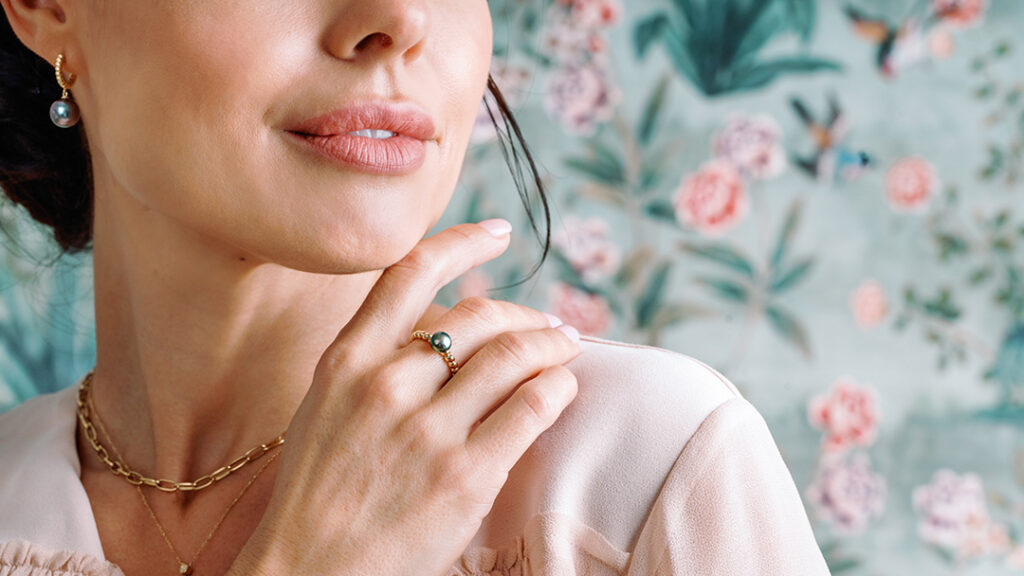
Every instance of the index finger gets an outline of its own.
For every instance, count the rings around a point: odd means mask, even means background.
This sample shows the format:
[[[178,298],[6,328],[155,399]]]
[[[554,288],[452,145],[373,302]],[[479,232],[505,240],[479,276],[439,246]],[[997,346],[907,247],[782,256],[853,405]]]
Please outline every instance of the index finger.
[[[470,223],[455,225],[422,240],[401,260],[385,269],[352,319],[340,332],[331,347],[343,340],[353,338],[358,341],[372,340],[397,347],[407,344],[416,323],[434,299],[441,288],[469,270],[495,258],[505,251],[509,244],[511,224],[504,219],[489,219],[476,224]]]

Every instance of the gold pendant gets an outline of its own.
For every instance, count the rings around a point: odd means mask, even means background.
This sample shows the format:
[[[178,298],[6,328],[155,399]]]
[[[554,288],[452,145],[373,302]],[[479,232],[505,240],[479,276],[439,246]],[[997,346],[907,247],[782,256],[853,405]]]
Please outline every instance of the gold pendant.
[[[179,573],[183,575],[188,576],[192,574],[192,567],[186,563],[182,562],[180,564]]]

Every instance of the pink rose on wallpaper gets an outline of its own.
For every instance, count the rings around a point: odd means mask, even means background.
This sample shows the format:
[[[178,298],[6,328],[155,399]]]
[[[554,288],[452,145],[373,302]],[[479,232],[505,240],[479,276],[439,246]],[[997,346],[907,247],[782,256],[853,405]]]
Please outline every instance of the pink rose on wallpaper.
[[[935,15],[944,21],[959,27],[966,27],[979,24],[987,8],[987,0],[933,0],[932,4],[932,8]]]
[[[461,276],[457,285],[457,293],[460,300],[472,297],[488,297],[488,290],[493,288],[493,282],[490,276],[485,272],[479,269],[472,269]]]
[[[556,282],[551,286],[551,300],[548,311],[575,328],[582,334],[598,336],[608,331],[611,326],[612,312],[608,303],[602,296],[584,292],[564,283]]]
[[[877,281],[870,279],[864,281],[852,295],[850,299],[850,306],[856,323],[862,330],[869,330],[876,327],[884,321],[888,314],[889,308],[886,292]]]
[[[904,212],[919,212],[926,208],[936,192],[939,185],[937,176],[934,167],[924,159],[917,157],[900,160],[890,168],[886,177],[886,194],[890,205],[894,210]]]
[[[873,387],[866,385],[858,385],[851,377],[842,377],[834,383],[828,393],[813,398],[808,405],[808,417],[811,425],[826,432],[822,447],[828,453],[842,452],[853,446],[870,446],[876,439],[879,417],[877,405],[877,393]]]
[[[990,518],[984,489],[980,477],[973,473],[958,474],[948,469],[937,470],[929,484],[914,488],[912,495],[914,509],[918,514],[918,534],[923,542],[956,552],[959,557],[973,557],[1007,552],[1010,544],[1005,526],[994,523]]]
[[[553,234],[552,242],[559,250],[587,284],[594,283],[614,275],[619,269],[622,257],[619,248],[608,239],[608,223],[599,217],[585,220],[572,215],[565,218],[563,227]]]
[[[955,44],[952,32],[948,26],[940,25],[933,28],[929,31],[927,40],[929,51],[934,58],[939,59],[945,59],[951,57],[955,50]]]
[[[822,459],[813,481],[808,487],[805,494],[814,511],[817,518],[831,524],[836,533],[842,535],[856,535],[862,533],[871,519],[880,517],[884,511],[887,491],[884,478],[872,471],[870,461],[864,453],[858,453],[847,459]]]
[[[622,6],[618,0],[559,0],[559,3],[571,5],[571,12],[574,23],[578,26],[594,29],[614,26],[620,22],[622,13]]]
[[[729,160],[717,159],[707,163],[697,172],[687,177],[674,196],[673,202],[677,219],[682,225],[689,226],[707,234],[718,234],[740,222],[746,215],[749,209],[747,195],[744,183],[737,170]]]
[[[787,166],[786,153],[781,144],[782,133],[778,124],[772,117],[765,115],[749,116],[738,114],[732,116],[726,123],[722,130],[712,138],[712,155],[729,160],[743,176],[758,179],[766,179],[773,178],[781,174]]]
[[[598,125],[606,122],[612,118],[614,108],[622,97],[616,85],[612,84],[604,68],[595,64],[565,66],[554,71],[548,78],[545,94],[545,107],[549,115],[557,120],[570,132],[580,135],[589,135],[594,133]]]

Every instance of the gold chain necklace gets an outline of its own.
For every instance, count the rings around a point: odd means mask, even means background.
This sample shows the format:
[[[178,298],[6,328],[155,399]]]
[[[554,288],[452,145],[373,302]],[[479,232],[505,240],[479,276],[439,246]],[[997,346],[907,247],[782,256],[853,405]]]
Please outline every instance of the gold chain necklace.
[[[140,483],[134,485],[150,515],[156,524],[162,536],[179,563],[179,575],[190,576],[193,572],[193,567],[198,557],[230,511],[259,476],[273,461],[280,453],[276,452],[260,467],[227,508],[207,535],[190,561],[186,563],[181,557],[170,541],[163,526],[157,518],[146,497]],[[91,396],[85,398],[91,414],[95,415],[98,424],[103,434],[120,461],[123,462],[123,457],[113,441],[92,401]]]
[[[167,492],[200,490],[209,486],[264,455],[268,451],[284,443],[287,430],[270,442],[254,447],[230,463],[193,481],[179,482],[173,480],[148,478],[135,471],[128,468],[120,458],[116,461],[111,459],[107,450],[99,441],[95,428],[92,424],[89,399],[91,395],[91,383],[94,370],[91,370],[84,378],[78,393],[78,417],[85,431],[86,437],[103,462],[108,466],[115,475],[123,476],[129,483],[136,485],[145,485]]]

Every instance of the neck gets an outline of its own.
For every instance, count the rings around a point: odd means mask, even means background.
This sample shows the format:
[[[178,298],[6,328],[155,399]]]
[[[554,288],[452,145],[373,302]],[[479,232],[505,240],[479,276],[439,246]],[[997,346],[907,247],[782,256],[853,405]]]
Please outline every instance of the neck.
[[[179,225],[121,194],[116,202],[97,185],[96,201],[107,203],[97,214],[93,240],[97,359],[92,385],[95,407],[129,467],[147,476],[181,481],[192,480],[210,472],[285,431],[309,387],[319,358],[359,307],[381,272],[375,271],[351,274],[312,274],[270,263]],[[94,457],[82,458],[83,468],[100,468],[104,465]]]

